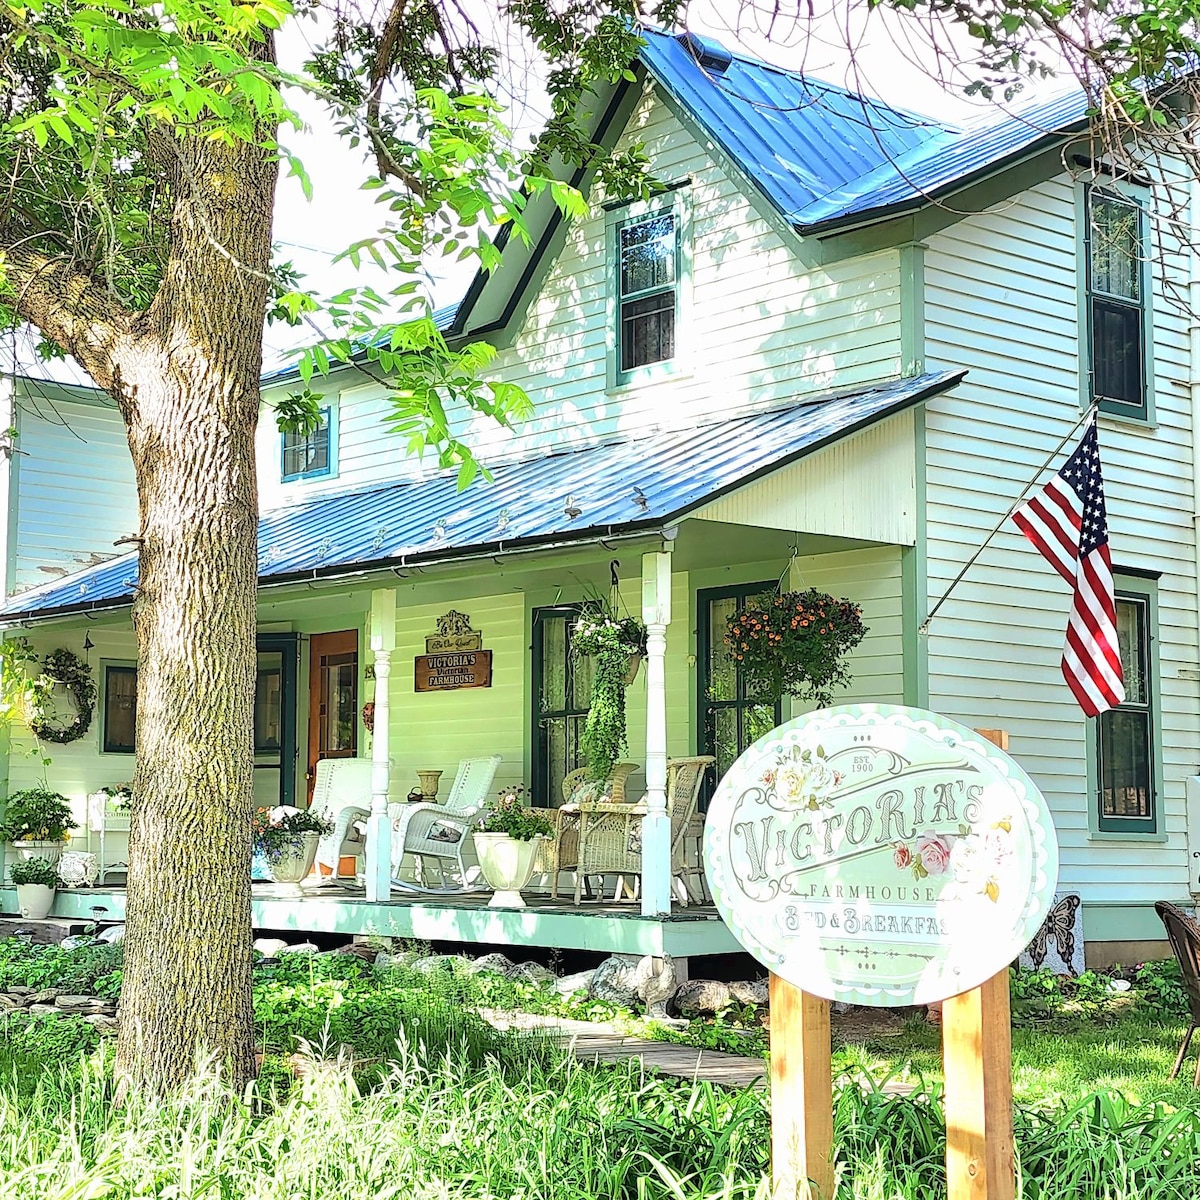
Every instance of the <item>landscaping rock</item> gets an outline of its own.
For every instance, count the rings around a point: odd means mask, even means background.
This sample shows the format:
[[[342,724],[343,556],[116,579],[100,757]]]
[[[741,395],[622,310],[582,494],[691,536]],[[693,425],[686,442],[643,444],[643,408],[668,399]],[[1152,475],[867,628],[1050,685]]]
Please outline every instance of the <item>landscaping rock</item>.
[[[61,995],[55,1001],[55,1006],[60,1010],[66,1013],[76,1013],[97,1012],[103,1010],[106,1006],[104,1001],[96,997],[81,995]]]
[[[590,995],[597,1000],[626,1007],[633,1007],[639,998],[637,989],[639,981],[637,974],[639,960],[633,955],[615,955],[603,961],[596,969],[590,985]]]
[[[0,993],[0,1011],[9,1011],[24,1007],[24,998],[2,993]]]
[[[98,939],[103,942],[111,944],[116,944],[124,941],[125,935],[125,924],[111,926],[101,931],[98,935]]]
[[[286,945],[279,950],[276,954],[312,954],[314,955],[319,953],[319,947],[312,943],[307,942],[290,945]]]
[[[34,1014],[47,1015],[51,1014],[56,1015],[65,1015],[54,1004],[36,1003],[29,1006],[29,1011]]]
[[[471,961],[466,970],[471,974],[475,974],[483,972],[490,972],[498,974],[507,974],[514,965],[511,959],[502,953],[497,952],[481,956]]]
[[[556,979],[555,989],[560,995],[569,996],[580,991],[589,991],[596,971],[592,969]]]
[[[670,1002],[670,1008],[678,1016],[690,1018],[715,1015],[730,1004],[733,998],[730,987],[727,983],[709,980],[691,980],[679,986]]]
[[[14,984],[5,989],[7,994],[11,996],[24,997],[28,997],[35,994],[35,989],[25,985],[16,985]]]
[[[423,974],[429,974],[440,971],[452,971],[458,966],[469,968],[470,960],[464,956],[458,955],[433,955],[423,958],[419,958],[409,964],[412,969]]]
[[[54,1002],[62,992],[61,989],[53,988],[47,988],[32,994],[27,1002],[31,1005],[53,1005]]]
[[[62,949],[69,950],[96,944],[98,939],[90,935],[71,935],[63,939],[60,943]]]
[[[93,1014],[84,1016],[83,1020],[103,1034],[117,1032],[119,1022],[114,1015],[106,1014]]]
[[[673,959],[668,953],[660,958],[646,956],[639,962],[636,977],[637,995],[645,1006],[649,1016],[659,1019],[668,1019],[667,1004],[677,989],[678,981]]]
[[[516,981],[525,982],[540,986],[547,984],[553,984],[556,978],[552,972],[543,965],[534,961],[529,961],[512,966],[506,973],[506,977]]]
[[[261,938],[254,941],[253,949],[267,958],[275,958],[282,951],[288,948],[288,944],[283,939],[269,938]]]
[[[766,1006],[769,1002],[769,992],[768,983],[764,980],[730,982],[728,986],[731,997],[739,1004],[747,1005]]]
[[[356,942],[339,947],[329,953],[333,955],[343,955],[357,957],[368,963],[374,964],[381,952],[379,947],[362,942]]]

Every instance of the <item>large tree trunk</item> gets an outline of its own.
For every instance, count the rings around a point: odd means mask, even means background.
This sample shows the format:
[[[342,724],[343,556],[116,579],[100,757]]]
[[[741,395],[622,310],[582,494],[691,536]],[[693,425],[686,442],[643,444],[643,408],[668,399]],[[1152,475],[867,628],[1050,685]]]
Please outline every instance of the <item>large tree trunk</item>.
[[[156,153],[174,157],[172,250],[159,296],[147,314],[134,320],[128,347],[116,360],[112,388],[127,416],[141,512],[140,578],[133,610],[138,647],[137,748],[117,1069],[126,1086],[169,1088],[189,1076],[200,1056],[214,1055],[234,1087],[253,1075],[250,879],[252,792],[252,702],[255,674],[257,500],[254,449],[276,165],[256,147],[190,138],[166,142]]]

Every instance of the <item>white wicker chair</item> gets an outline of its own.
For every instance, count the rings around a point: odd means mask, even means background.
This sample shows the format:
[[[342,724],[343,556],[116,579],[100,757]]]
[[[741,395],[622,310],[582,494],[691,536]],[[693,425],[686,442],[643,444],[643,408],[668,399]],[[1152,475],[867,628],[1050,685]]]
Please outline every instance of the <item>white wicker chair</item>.
[[[322,864],[331,869],[330,883],[341,884],[340,861],[343,857],[362,858],[365,848],[365,824],[370,815],[373,764],[370,760],[357,758],[322,759],[317,763],[311,809],[334,822],[334,830],[319,841],[316,859],[319,869]]]
[[[591,875],[616,874],[619,878],[615,899],[619,899],[623,878],[631,877],[640,882],[642,868],[641,820],[648,810],[644,799],[638,804],[586,803],[580,804],[576,876],[575,903],[580,904],[584,879]],[[671,829],[671,863],[673,891],[682,906],[697,899],[688,884],[688,878],[701,870],[688,848],[696,843],[692,824],[705,771],[715,760],[710,755],[669,759],[666,797]]]
[[[391,805],[389,811],[393,818],[392,851],[392,887],[404,891],[462,892],[468,888],[462,855],[467,836],[485,817],[488,811],[488,798],[501,758],[498,754],[485,758],[462,760],[444,805],[421,803]],[[416,861],[418,883],[414,884],[401,879],[401,866],[406,855],[412,855]],[[429,887],[425,881],[425,859],[436,859],[441,881],[441,887]],[[448,881],[446,866],[448,859],[453,861],[457,874],[455,882]]]

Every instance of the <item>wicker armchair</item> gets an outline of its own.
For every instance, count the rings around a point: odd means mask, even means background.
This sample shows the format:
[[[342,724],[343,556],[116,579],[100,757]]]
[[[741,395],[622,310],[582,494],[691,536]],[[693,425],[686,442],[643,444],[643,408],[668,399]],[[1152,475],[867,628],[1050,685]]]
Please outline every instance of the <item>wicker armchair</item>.
[[[1169,1078],[1173,1080],[1178,1075],[1195,1031],[1200,1025],[1200,925],[1174,905],[1160,901],[1155,904],[1155,909],[1163,922],[1171,945],[1179,964],[1190,1010],[1190,1023]],[[1198,1057],[1193,1086],[1200,1087],[1200,1057]]]
[[[557,899],[559,894],[558,874],[562,870],[575,870],[578,859],[580,816],[579,805],[571,803],[572,798],[587,781],[587,767],[581,767],[567,774],[562,781],[563,806],[552,810],[548,814],[556,823],[556,836],[551,844],[543,849],[536,871],[549,875],[551,883],[551,897]],[[608,802],[624,804],[626,800],[626,789],[629,776],[638,769],[638,764],[630,762],[617,762],[599,792]]]
[[[575,903],[580,904],[583,883],[589,875],[615,874],[619,877],[615,898],[620,899],[625,877],[632,876],[639,883],[642,870],[641,837],[641,820],[648,810],[644,799],[639,803],[585,802],[580,805],[577,854],[572,865],[562,850],[559,856],[560,869],[569,869],[573,865],[576,873]],[[700,869],[687,850],[696,843],[692,824],[705,771],[715,760],[709,755],[668,760],[667,806],[671,827],[671,864],[675,895],[683,906],[697,899],[686,880]],[[631,890],[635,900],[638,890],[636,886]]]

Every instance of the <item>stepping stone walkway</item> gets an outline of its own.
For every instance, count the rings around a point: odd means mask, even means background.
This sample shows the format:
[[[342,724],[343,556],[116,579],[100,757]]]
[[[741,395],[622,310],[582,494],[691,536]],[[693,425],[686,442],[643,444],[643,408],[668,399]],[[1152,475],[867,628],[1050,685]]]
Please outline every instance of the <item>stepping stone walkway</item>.
[[[613,1024],[497,1010],[480,1010],[480,1015],[497,1029],[541,1029],[563,1041],[576,1057],[585,1062],[618,1062],[638,1058],[645,1066],[669,1075],[735,1087],[765,1085],[767,1063],[761,1058],[736,1055],[719,1051],[656,1041],[625,1035]],[[885,1094],[904,1095],[917,1091],[915,1084],[899,1080],[888,1080],[881,1089]]]

